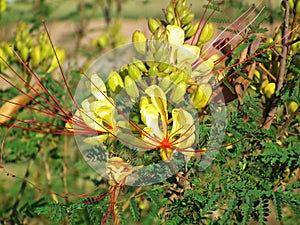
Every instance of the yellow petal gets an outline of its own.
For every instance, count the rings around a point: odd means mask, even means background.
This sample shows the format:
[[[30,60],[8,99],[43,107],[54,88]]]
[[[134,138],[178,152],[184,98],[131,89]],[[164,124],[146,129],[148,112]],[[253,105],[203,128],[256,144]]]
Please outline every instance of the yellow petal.
[[[109,134],[101,134],[103,135],[99,135],[91,137],[86,138],[83,140],[86,144],[94,146],[95,145],[99,145],[103,144],[104,140],[105,142],[109,136]]]
[[[191,100],[195,107],[199,109],[203,108],[207,105],[210,98],[212,94],[212,89],[210,85],[208,84],[201,84],[192,95]]]
[[[81,111],[81,116],[86,125],[95,130],[102,132],[108,132],[108,129],[106,129],[101,118],[95,116],[95,114],[93,112]]]
[[[163,161],[168,162],[172,159],[173,151],[169,149],[160,149],[160,155]]]
[[[202,63],[198,65],[199,66],[195,68],[192,74],[192,77],[205,76],[209,74],[213,70],[214,66],[214,62],[210,59],[209,59],[205,61],[200,62]]]
[[[91,77],[91,92],[98,100],[102,100],[106,99],[107,90],[105,84],[101,78],[96,74],[93,74]]]
[[[184,30],[178,26],[174,25],[168,25],[166,28],[169,33],[168,34],[168,42],[175,45],[180,46],[184,43],[184,39],[185,35]]]
[[[156,135],[154,136],[158,137],[160,141],[163,137],[163,134],[162,129],[159,125],[159,117],[158,119],[159,114],[156,108],[151,104],[141,109],[141,118],[145,125],[149,128],[151,128],[152,132]]]
[[[156,108],[159,113],[160,113],[161,117],[164,127],[164,131],[166,131],[167,127],[168,116],[167,109],[167,103],[165,94],[160,87],[156,85],[152,85],[145,90],[145,92],[150,98],[152,103]]]
[[[184,44],[178,48],[177,59],[179,63],[186,61],[191,62],[198,58],[200,54],[200,48],[196,46],[193,46],[188,44]]]
[[[114,108],[110,102],[105,100],[97,100],[99,101],[95,101],[90,104],[90,111],[94,113],[97,117],[101,118],[104,122],[111,126],[113,125],[113,114]]]
[[[192,147],[195,141],[195,129],[194,120],[191,114],[188,112],[182,109],[173,109],[172,111],[173,125],[170,134],[170,138],[174,138],[179,135],[181,136],[174,142],[174,146],[178,147],[176,148],[184,149]]]

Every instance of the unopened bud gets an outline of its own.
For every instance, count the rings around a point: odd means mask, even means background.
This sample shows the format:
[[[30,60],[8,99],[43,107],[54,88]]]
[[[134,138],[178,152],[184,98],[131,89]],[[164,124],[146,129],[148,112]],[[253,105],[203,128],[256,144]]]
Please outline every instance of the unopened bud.
[[[137,66],[138,69],[143,72],[147,72],[148,71],[144,63],[140,60],[136,60],[135,62],[134,60],[134,65]]]
[[[21,45],[20,52],[20,54],[23,60],[26,61],[28,59],[29,55],[29,50],[27,46],[23,45]]]
[[[193,37],[191,36],[195,35],[196,32],[198,28],[199,24],[199,22],[196,23],[192,25],[191,26],[185,33],[185,37],[188,38]]]
[[[199,38],[197,45],[199,46],[206,42],[210,41],[214,34],[214,25],[211,23],[206,23],[204,26],[200,35]]]
[[[128,68],[128,75],[134,80],[141,79],[142,74],[141,73],[141,72],[137,66],[133,64],[130,64]]]
[[[157,19],[151,18],[149,18],[148,21],[148,25],[149,29],[152,33],[161,25],[161,21]]]
[[[6,0],[0,0],[0,13],[4,12],[6,8]]]
[[[188,24],[192,22],[194,18],[194,14],[192,13],[191,13],[187,15],[183,18],[182,18],[181,22],[184,24]]]
[[[158,72],[159,72],[157,66],[152,66],[149,70],[149,76],[157,76]]]
[[[173,24],[175,19],[175,12],[173,7],[170,3],[167,8],[166,16],[165,16],[168,23],[169,24]]]
[[[62,49],[56,49],[56,51],[57,59],[55,55],[53,56],[49,69],[47,71],[48,73],[52,71],[58,67],[58,62],[61,63],[64,61],[65,57],[65,51]]]
[[[140,54],[145,54],[146,52],[146,41],[147,39],[144,34],[140,31],[136,31],[133,33],[132,40],[132,41],[137,52],[142,53]]]
[[[41,60],[41,50],[39,45],[37,46],[35,46],[32,51],[31,54],[31,61],[32,67],[36,67],[40,64]]]
[[[124,85],[123,81],[121,77],[118,73],[114,71],[109,74],[108,81],[108,86],[112,91],[117,93],[121,91],[124,87]]]
[[[194,104],[195,108],[199,109],[203,108],[207,105],[210,98],[212,94],[212,89],[210,85],[208,84],[201,84],[195,91],[192,95],[191,100],[192,103]]]
[[[139,95],[139,91],[135,82],[131,77],[127,76],[126,76],[124,80],[125,85],[125,89],[128,95],[132,97],[133,98],[137,98]]]

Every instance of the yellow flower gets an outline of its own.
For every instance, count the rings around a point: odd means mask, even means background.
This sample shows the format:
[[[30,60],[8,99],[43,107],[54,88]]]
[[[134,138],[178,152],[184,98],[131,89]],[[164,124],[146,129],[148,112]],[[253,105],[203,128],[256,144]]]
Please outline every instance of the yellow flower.
[[[190,113],[183,109],[177,108],[173,109],[171,113],[172,117],[172,127],[169,132],[168,127],[169,123],[167,107],[167,102],[165,94],[161,89],[161,88],[155,85],[152,85],[145,90],[145,92],[148,96],[147,101],[141,101],[140,108],[141,118],[143,122],[146,126],[143,130],[142,136],[142,140],[152,149],[159,149],[161,157],[165,161],[169,161],[171,158],[174,151],[177,150],[184,154],[188,154],[193,153],[192,148],[195,141],[195,130],[194,119]],[[188,153],[184,152],[189,149]]]
[[[84,142],[90,145],[99,145],[101,144],[110,137],[115,136],[116,130],[115,121],[113,115],[115,110],[113,99],[107,96],[107,90],[105,85],[101,78],[95,74],[91,76],[91,90],[92,96],[86,99],[81,103],[81,107],[69,121],[66,125],[66,128],[69,130],[73,129],[72,122],[77,121],[79,116],[87,126],[96,131],[99,135],[94,136],[85,138]]]
[[[193,64],[193,70],[191,74],[191,77],[207,76],[209,74],[210,74],[214,67],[214,63],[212,59],[208,59],[204,61],[200,59],[199,60],[200,52],[200,48],[197,46],[192,45],[184,43],[184,39],[185,37],[183,29],[178,26],[174,25],[167,25],[166,29],[168,33],[168,42],[173,45],[172,47],[172,51],[170,60],[172,63],[176,63],[177,65],[181,66],[184,64],[189,64],[189,65]],[[208,76],[208,80],[212,77]],[[202,82],[207,82],[207,80],[206,80]]]

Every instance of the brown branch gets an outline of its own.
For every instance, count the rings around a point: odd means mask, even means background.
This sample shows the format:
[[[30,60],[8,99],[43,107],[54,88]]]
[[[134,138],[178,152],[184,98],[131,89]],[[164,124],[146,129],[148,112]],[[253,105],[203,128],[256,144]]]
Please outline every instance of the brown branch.
[[[282,41],[282,53],[280,61],[280,65],[278,77],[276,85],[276,92],[280,92],[280,91],[283,86],[283,84],[285,76],[286,63],[288,55],[288,44],[287,46],[288,41],[286,37]],[[268,129],[269,129],[272,123],[272,122],[277,110],[277,104],[279,100],[278,96],[274,95],[274,96],[270,103],[269,107],[267,107],[266,115],[265,118],[263,128]],[[284,0],[285,6],[285,16],[282,31],[282,37],[284,37],[288,34],[289,28],[289,15],[290,17],[289,11],[289,7],[288,0]]]

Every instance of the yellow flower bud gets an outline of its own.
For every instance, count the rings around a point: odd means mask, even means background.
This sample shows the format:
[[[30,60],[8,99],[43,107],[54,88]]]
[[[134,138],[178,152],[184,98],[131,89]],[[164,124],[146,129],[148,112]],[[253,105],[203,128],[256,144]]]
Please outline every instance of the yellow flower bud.
[[[135,67],[136,65],[138,69],[143,72],[147,72],[148,71],[144,63],[140,60],[135,60],[134,63]]]
[[[4,60],[6,60],[6,56],[2,48],[0,48],[0,55],[2,58],[1,57],[0,60],[0,72],[6,71],[4,70],[8,67],[7,66],[5,63],[4,61],[3,63],[2,57]]]
[[[57,58],[54,56],[56,55],[53,56],[49,69],[48,68],[47,73],[51,72],[52,71],[58,67],[58,63],[57,60],[58,57],[58,60],[61,64],[64,61],[65,57],[65,51],[62,49],[56,49],[56,52]]]
[[[159,72],[157,66],[152,66],[149,70],[149,76],[157,76],[158,72]]]
[[[254,80],[258,83],[262,82],[261,81],[261,76],[260,71],[256,70],[254,72]]]
[[[109,74],[108,81],[108,86],[112,91],[117,93],[121,91],[124,87],[124,85],[123,81],[121,77],[118,73],[114,71]]]
[[[32,67],[36,67],[40,64],[41,60],[41,50],[39,45],[37,46],[35,46],[32,51],[31,54],[31,61]]]
[[[142,74],[141,73],[141,72],[137,66],[133,64],[130,64],[128,68],[128,75],[134,80],[141,79]]]
[[[20,52],[20,54],[23,60],[26,61],[28,59],[29,55],[29,50],[27,46],[23,45],[21,45]]]
[[[157,19],[149,18],[148,21],[148,25],[149,29],[152,33],[161,25],[161,21]]]
[[[144,34],[140,31],[136,31],[133,33],[132,40],[132,41],[137,52],[142,53],[140,54],[145,54],[146,52],[146,41],[147,39]]]
[[[43,60],[50,56],[52,56],[53,52],[52,53],[52,48],[50,44],[45,44],[41,45],[41,60]]]
[[[201,84],[193,93],[191,98],[191,102],[194,104],[195,108],[196,108],[200,109],[205,107],[207,105],[210,98],[212,94],[212,89],[210,85],[208,84]]]
[[[139,91],[135,82],[130,76],[126,76],[124,80],[125,85],[125,89],[128,95],[134,98],[137,98],[139,95]]]
[[[274,94],[276,89],[276,84],[273,82],[269,83],[262,89],[263,95],[264,93],[265,97],[269,99],[273,97]]]
[[[194,18],[194,14],[192,13],[191,13],[187,15],[183,18],[182,18],[181,22],[184,24],[188,24],[192,22]]]
[[[6,8],[6,0],[0,0],[0,13],[4,12]]]
[[[200,46],[204,43],[208,42],[209,41],[210,41],[214,34],[214,25],[211,23],[206,23],[204,26],[200,35],[199,38],[197,45]]]
[[[182,80],[183,82],[184,76],[185,78],[185,73],[181,70],[178,70],[173,72],[170,74],[170,78],[175,84],[179,84]]]
[[[188,38],[193,37],[191,36],[195,35],[196,32],[198,28],[199,24],[199,22],[196,23],[192,25],[191,26],[185,33],[185,37]]]
[[[288,105],[288,110],[289,108],[290,113],[294,113],[299,107],[299,106],[295,101],[291,101]]]
[[[170,3],[167,8],[166,17],[166,21],[167,19],[168,24],[173,24],[175,17],[175,12],[173,7]]]

